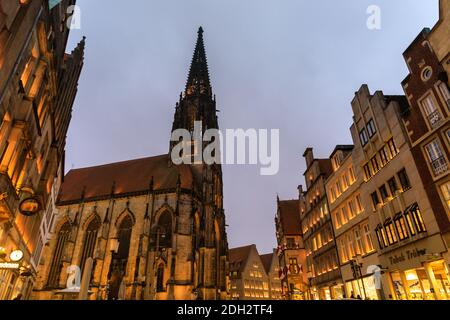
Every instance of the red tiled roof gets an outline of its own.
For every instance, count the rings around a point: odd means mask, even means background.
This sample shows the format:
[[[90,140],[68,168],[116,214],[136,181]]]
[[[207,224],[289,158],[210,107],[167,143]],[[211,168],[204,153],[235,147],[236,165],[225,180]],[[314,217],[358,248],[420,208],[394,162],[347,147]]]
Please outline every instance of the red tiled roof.
[[[252,245],[229,249],[229,267],[230,271],[242,271],[244,268],[251,251],[254,248],[256,251],[256,245]]]
[[[153,190],[163,190],[176,188],[179,175],[181,180],[181,188],[188,189],[192,189],[193,179],[198,180],[192,166],[186,165],[174,166],[176,165],[169,165],[169,155],[161,155],[159,156],[151,157],[121,162],[86,168],[72,170],[65,176],[63,184],[60,191],[58,200],[59,204],[81,201],[83,192],[85,200],[108,196],[110,196],[114,186],[114,195],[126,194],[147,191],[153,178]]]
[[[265,270],[268,275],[270,272],[271,267],[274,254],[275,253],[272,253],[268,254],[260,255],[260,258]]]
[[[281,225],[283,229],[283,233],[286,235],[297,235],[301,234],[301,228],[300,213],[299,200],[288,200],[286,201],[279,201],[280,219]]]

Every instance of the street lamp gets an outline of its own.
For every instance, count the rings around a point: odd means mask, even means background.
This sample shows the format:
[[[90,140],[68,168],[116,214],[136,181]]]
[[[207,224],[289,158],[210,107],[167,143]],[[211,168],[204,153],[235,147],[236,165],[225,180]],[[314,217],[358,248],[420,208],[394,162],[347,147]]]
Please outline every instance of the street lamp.
[[[351,263],[351,267],[353,274],[354,277],[358,283],[358,286],[360,286],[359,282],[360,280],[362,285],[364,296],[364,298],[367,299],[367,296],[365,287],[362,274],[362,268],[363,264],[361,260],[361,255],[359,254],[353,257],[353,259],[349,262]]]

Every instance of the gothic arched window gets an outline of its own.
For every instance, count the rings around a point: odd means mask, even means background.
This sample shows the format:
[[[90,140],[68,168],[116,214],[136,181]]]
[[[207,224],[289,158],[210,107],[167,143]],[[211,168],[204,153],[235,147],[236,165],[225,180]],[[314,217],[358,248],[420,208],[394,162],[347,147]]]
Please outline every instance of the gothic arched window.
[[[55,288],[58,287],[60,275],[61,272],[65,246],[70,235],[71,227],[70,223],[66,222],[60,229],[58,234],[57,243],[53,255],[52,263],[50,269],[47,285],[51,288]]]
[[[127,215],[121,222],[118,228],[117,239],[118,237],[119,245],[117,253],[113,253],[110,268],[109,277],[110,285],[109,300],[117,300],[119,297],[119,290],[126,273],[126,268],[128,260],[133,222],[133,221],[130,215]]]
[[[152,233],[153,239],[152,244],[156,247],[158,247],[157,250],[164,248],[166,249],[171,248],[172,244],[172,214],[167,211],[161,214],[156,225],[153,229]]]
[[[86,233],[85,235],[81,258],[79,268],[80,266],[81,271],[83,272],[87,258],[93,258],[94,256],[94,252],[96,244],[97,237],[100,226],[100,222],[98,218],[96,216],[88,225],[86,229]]]

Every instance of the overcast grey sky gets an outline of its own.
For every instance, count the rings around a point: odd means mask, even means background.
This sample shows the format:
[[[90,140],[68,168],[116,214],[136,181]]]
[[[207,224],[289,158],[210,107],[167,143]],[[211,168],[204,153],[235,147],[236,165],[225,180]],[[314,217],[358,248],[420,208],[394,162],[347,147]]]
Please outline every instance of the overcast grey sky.
[[[81,30],[71,31],[70,49],[83,35],[87,36],[86,58],[68,137],[66,169],[82,167],[167,153],[175,103],[184,88],[199,26],[203,25],[205,42],[213,88],[217,96],[221,128],[280,128],[280,173],[266,178],[259,175],[259,166],[224,166],[224,194],[230,247],[256,243],[260,253],[270,252],[275,243],[274,219],[277,192],[283,200],[297,197],[297,185],[303,184],[304,161],[301,156],[306,147],[313,146],[317,157],[328,157],[336,144],[351,143],[349,129],[352,119],[350,101],[361,84],[367,83],[372,91],[380,89],[389,94],[402,94],[400,82],[408,73],[401,54],[423,27],[432,27],[438,18],[438,0],[432,0],[270,0],[157,0],[77,0],[81,10]],[[366,28],[367,7],[373,4],[381,6],[382,30],[372,32]]]

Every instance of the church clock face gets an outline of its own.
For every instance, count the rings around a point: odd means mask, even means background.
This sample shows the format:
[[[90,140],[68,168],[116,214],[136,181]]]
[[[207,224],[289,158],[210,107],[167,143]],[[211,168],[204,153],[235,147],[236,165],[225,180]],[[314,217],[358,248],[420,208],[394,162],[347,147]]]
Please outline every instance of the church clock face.
[[[20,250],[16,250],[12,252],[11,252],[10,256],[10,260],[13,262],[20,262],[18,261],[22,260],[23,256],[23,252]]]

